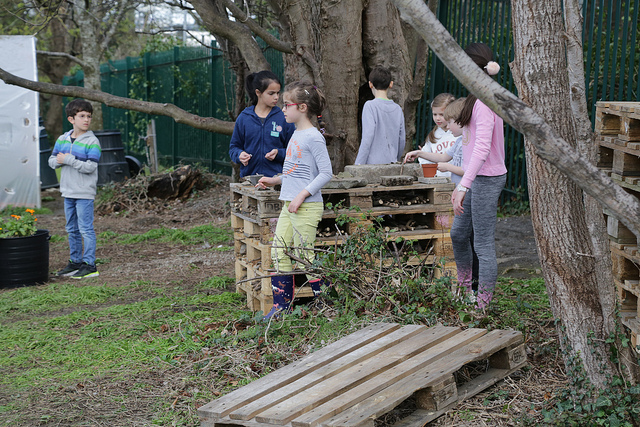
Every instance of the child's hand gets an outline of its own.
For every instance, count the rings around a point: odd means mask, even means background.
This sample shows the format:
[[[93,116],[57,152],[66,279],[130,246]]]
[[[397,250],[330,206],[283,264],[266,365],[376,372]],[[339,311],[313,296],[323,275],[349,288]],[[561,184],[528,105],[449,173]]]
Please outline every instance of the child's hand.
[[[438,171],[443,172],[451,172],[450,168],[450,164],[447,162],[439,162],[437,168]]]
[[[458,191],[457,188],[453,190],[452,197],[451,196],[453,206],[454,214],[457,215],[462,215],[464,211],[463,206],[462,207],[463,203],[465,197],[467,193]]]
[[[58,164],[64,164],[64,160],[68,153],[58,153],[56,157],[56,160]]]
[[[239,155],[239,159],[241,163],[243,166],[247,166],[252,156],[252,155],[244,151]]]
[[[410,162],[414,161],[418,156],[418,154],[420,150],[413,150],[415,151],[408,152],[405,156],[403,163]]]
[[[297,213],[298,210],[302,203],[306,200],[306,196],[303,194],[298,194],[290,203],[288,207],[288,211],[291,213]]]
[[[275,159],[278,153],[278,149],[276,148],[266,154],[265,157],[267,160],[272,161]]]
[[[277,185],[281,183],[281,181],[279,177],[261,177],[255,187],[257,188],[266,189],[267,187],[271,187]]]

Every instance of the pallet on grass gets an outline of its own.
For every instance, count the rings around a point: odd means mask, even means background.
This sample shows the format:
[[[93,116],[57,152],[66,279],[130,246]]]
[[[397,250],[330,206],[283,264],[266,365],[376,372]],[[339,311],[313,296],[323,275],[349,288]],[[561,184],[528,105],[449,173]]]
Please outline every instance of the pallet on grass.
[[[380,323],[360,330],[295,362],[199,408],[202,427],[256,426],[374,426],[374,420],[390,411],[415,393],[417,410],[399,423],[404,426],[421,426],[443,414],[461,402],[504,378],[527,363],[522,334],[516,331],[473,329],[462,330],[454,327],[409,325],[402,327],[396,324]],[[472,378],[457,374],[469,363],[487,360],[489,369]]]

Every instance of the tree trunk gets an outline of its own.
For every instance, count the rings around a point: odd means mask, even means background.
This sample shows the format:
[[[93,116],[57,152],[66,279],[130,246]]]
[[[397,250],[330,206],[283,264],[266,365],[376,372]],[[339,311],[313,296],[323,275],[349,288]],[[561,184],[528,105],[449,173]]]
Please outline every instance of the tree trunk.
[[[598,152],[587,109],[582,33],[583,21],[582,4],[581,0],[567,0],[563,5],[567,51],[567,65],[570,93],[570,101],[576,132],[577,148],[584,153],[592,163],[596,164]],[[615,285],[613,280],[611,256],[606,224],[598,201],[587,193],[583,193],[586,223],[593,248],[593,253],[596,266],[595,270],[597,290],[602,309],[605,332],[613,333],[618,329],[625,330],[620,324],[620,319],[615,315],[616,303]],[[636,360],[635,351],[629,346],[623,347],[617,337],[616,344],[620,353],[621,366],[624,370],[624,377],[634,383],[638,382],[639,376],[638,365],[632,361]]]
[[[579,187],[554,167],[537,156],[530,141],[525,137],[525,147],[532,218],[539,255],[554,317],[563,320],[558,324],[559,334],[567,339],[560,342],[568,366],[575,357],[580,359],[591,383],[601,387],[613,376],[618,375],[617,368],[610,360],[609,348],[605,343],[612,331],[610,317],[614,314],[610,305],[615,289],[611,280],[610,263],[600,261],[610,256],[595,249],[590,235],[582,192]],[[571,95],[568,74],[561,1],[533,0],[526,2],[512,1],[513,30],[515,59],[512,67],[520,97],[548,122],[566,142],[576,141],[576,130],[570,102]],[[607,289],[604,305],[598,292],[599,284],[607,275],[603,269],[609,266],[608,283],[602,283]]]
[[[98,40],[99,34],[99,22],[95,21],[99,18],[91,11],[86,8],[91,6],[91,2],[77,1],[74,5],[74,13],[80,36],[82,43],[83,60],[85,64],[83,68],[84,74],[84,83],[86,88],[94,90],[101,90],[100,77],[100,62],[101,54],[100,45]],[[103,129],[102,104],[97,102],[92,102],[93,110],[91,128],[94,130]]]
[[[370,0],[365,11],[363,21],[363,63],[365,67],[365,72],[361,85],[366,85],[365,90],[367,94],[371,93],[368,87],[368,74],[375,66],[384,66],[390,70],[394,84],[389,93],[390,98],[401,106],[412,107],[411,103],[406,102],[413,85],[413,77],[414,65],[409,50],[409,46],[404,36],[403,25],[398,10],[389,0]],[[403,109],[405,116],[405,128],[410,131],[406,133],[406,146],[411,146],[415,132],[415,104],[412,113]],[[347,164],[354,164],[357,150],[346,157]],[[420,87],[424,88],[424,78]],[[364,104],[362,99],[359,104]],[[411,28],[411,32],[415,33]]]

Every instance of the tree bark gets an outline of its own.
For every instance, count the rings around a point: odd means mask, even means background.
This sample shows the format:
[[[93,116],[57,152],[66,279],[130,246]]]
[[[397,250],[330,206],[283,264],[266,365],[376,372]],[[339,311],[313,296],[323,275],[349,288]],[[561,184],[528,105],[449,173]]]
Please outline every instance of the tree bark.
[[[597,164],[597,147],[589,118],[587,105],[582,37],[583,18],[582,3],[578,0],[566,0],[563,4],[566,45],[567,71],[569,82],[570,102],[575,128],[577,149],[585,154],[592,164]],[[608,334],[614,333],[618,327],[622,330],[619,318],[614,315],[617,305],[613,276],[607,227],[602,214],[602,209],[597,200],[586,193],[583,198],[586,222],[591,242],[595,265],[595,284],[602,310],[604,331]],[[617,337],[616,344],[620,353],[621,366],[625,372],[625,377],[637,383],[640,376],[634,350],[629,346],[623,347]]]
[[[247,26],[237,21],[231,21],[218,10],[214,1],[210,0],[189,0],[201,18],[204,25],[211,33],[229,40],[233,42],[239,49],[252,72],[271,69],[270,65],[262,53],[262,51]]]
[[[384,66],[390,70],[394,84],[388,94],[390,98],[400,105],[411,107],[412,103],[407,103],[409,95],[413,88],[414,81],[413,64],[407,41],[404,35],[403,26],[398,10],[390,0],[370,0],[365,10],[363,21],[363,63],[365,67],[365,72],[361,85],[368,82],[368,73],[377,66]],[[404,109],[407,146],[411,146],[415,133],[415,105],[412,113]],[[356,158],[357,148],[352,156],[348,156],[346,160],[348,164],[353,164]],[[424,88],[424,77],[420,85]],[[421,73],[417,73],[417,79]]]
[[[617,366],[610,361],[608,346],[604,343],[613,329],[609,324],[614,315],[614,311],[606,312],[597,291],[600,278],[598,260],[609,255],[595,252],[586,219],[585,206],[582,201],[582,193],[577,185],[551,165],[536,155],[532,144],[525,137],[525,147],[532,218],[539,254],[554,317],[561,319],[558,332],[567,339],[560,342],[567,364],[576,357],[580,358],[590,381],[595,385],[602,386],[617,372]],[[565,141],[576,141],[576,129],[570,101],[570,89],[565,51],[564,26],[560,1],[546,1],[512,2],[516,84],[521,98],[550,123]],[[614,295],[615,288],[611,279],[607,285],[609,294]]]
[[[518,39],[516,52],[521,73],[516,69],[514,74],[521,77],[524,96],[528,96],[535,107],[548,114],[553,123],[569,125],[560,127],[560,133],[551,127],[532,109],[492,80],[472,62],[422,2],[418,0],[394,0],[403,15],[418,31],[451,72],[475,95],[513,126],[524,134],[527,141],[527,158],[532,161],[528,166],[535,228],[541,259],[554,312],[567,328],[568,348],[573,352],[579,352],[589,379],[596,385],[604,384],[607,376],[618,372],[609,360],[607,350],[598,339],[608,338],[605,318],[613,313],[605,313],[596,289],[595,258],[585,219],[584,207],[577,185],[613,211],[636,235],[640,234],[640,204],[601,172],[563,138],[576,140],[568,93],[569,86],[562,43],[557,39],[561,26],[562,9],[556,2],[534,1],[513,3],[514,39]],[[526,86],[535,84],[539,91],[531,94]],[[535,104],[544,99],[544,105]],[[549,212],[548,220],[543,212]],[[556,168],[565,175],[557,174]],[[548,195],[537,192],[548,191]],[[572,269],[564,268],[567,263]]]

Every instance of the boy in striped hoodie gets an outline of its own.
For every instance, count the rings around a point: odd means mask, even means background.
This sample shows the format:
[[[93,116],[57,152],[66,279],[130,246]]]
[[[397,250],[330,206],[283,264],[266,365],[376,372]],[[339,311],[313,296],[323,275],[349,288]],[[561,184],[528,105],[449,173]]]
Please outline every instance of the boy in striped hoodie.
[[[59,271],[56,275],[63,276],[69,276],[75,279],[99,276],[95,263],[96,259],[96,236],[93,225],[94,217],[94,200],[96,195],[98,175],[98,164],[101,154],[100,140],[89,130],[93,109],[90,103],[83,99],[75,99],[68,104],[65,111],[69,122],[74,126],[72,130],[60,136],[56,142],[48,163],[50,167],[54,169],[61,168],[60,183],[60,189],[64,202],[65,217],[70,249],[70,260],[66,267]]]

